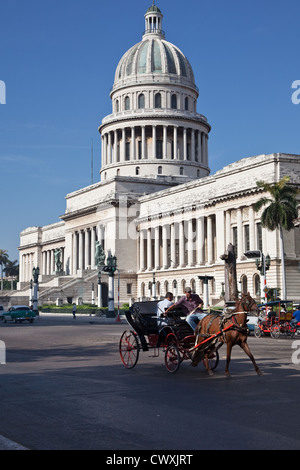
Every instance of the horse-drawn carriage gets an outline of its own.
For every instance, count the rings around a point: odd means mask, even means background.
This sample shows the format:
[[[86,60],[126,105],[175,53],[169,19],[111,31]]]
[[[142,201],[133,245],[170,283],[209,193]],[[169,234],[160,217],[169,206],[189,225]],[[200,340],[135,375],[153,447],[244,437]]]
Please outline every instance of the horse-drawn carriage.
[[[260,373],[247,344],[247,331],[246,322],[247,312],[251,310],[255,302],[243,296],[242,300],[237,303],[235,309],[225,313],[213,312],[207,315],[199,324],[195,333],[182,317],[181,309],[175,308],[169,313],[172,317],[167,326],[159,327],[157,323],[156,308],[157,302],[153,301],[143,302],[135,302],[126,314],[126,319],[131,329],[123,332],[119,342],[119,353],[124,366],[129,369],[134,368],[138,362],[140,351],[145,351],[153,350],[153,356],[157,357],[162,349],[164,356],[164,362],[168,372],[175,373],[179,368],[181,363],[185,360],[191,360],[194,367],[201,361],[210,375],[219,363],[219,355],[218,350],[226,341],[227,349],[226,375],[229,375],[228,370],[232,346],[238,343],[253,362],[257,373]]]
[[[295,328],[291,327],[290,322],[292,320],[293,308],[293,301],[271,301],[260,306],[266,310],[271,306],[273,311],[273,316],[268,316],[267,312],[263,317],[260,317],[258,322],[254,330],[254,335],[261,338],[262,334],[278,339],[282,335],[289,337],[293,337],[295,333]]]

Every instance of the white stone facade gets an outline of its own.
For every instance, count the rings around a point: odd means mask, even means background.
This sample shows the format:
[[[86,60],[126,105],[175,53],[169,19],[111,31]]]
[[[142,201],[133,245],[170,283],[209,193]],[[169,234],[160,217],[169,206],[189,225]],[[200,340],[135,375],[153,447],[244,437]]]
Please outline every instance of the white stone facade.
[[[261,227],[260,214],[255,213],[253,206],[262,194],[256,185],[257,179],[276,183],[283,175],[289,175],[293,184],[300,185],[300,156],[283,154],[263,155],[242,159],[209,176],[208,137],[211,128],[205,117],[196,111],[198,92],[190,64],[180,50],[165,40],[162,28],[162,14],[156,6],[151,6],[145,16],[146,27],[142,41],[126,52],[117,66],[114,85],[111,92],[112,114],[104,118],[99,128],[102,142],[102,155],[101,182],[66,195],[66,210],[61,222],[44,227],[28,228],[21,233],[20,250],[20,288],[25,293],[34,266],[40,266],[40,301],[54,301],[58,298],[91,301],[91,284],[97,282],[97,271],[94,258],[96,240],[100,241],[105,251],[116,255],[120,278],[119,303],[155,296],[160,297],[170,290],[179,297],[187,284],[198,293],[203,296],[203,285],[197,276],[210,275],[214,278],[209,285],[209,304],[216,304],[220,299],[224,277],[224,263],[220,258],[230,241],[236,246],[239,287],[257,298],[261,297],[261,280],[254,261],[246,258],[244,252],[251,249],[258,249],[271,257],[271,267],[267,274],[267,286],[281,289],[281,265],[278,233],[268,231]],[[300,226],[285,235],[287,286],[288,298],[300,301]],[[60,248],[64,275],[57,276],[54,260],[54,250]],[[103,275],[101,280],[107,284],[107,276]],[[155,274],[155,289],[153,289],[153,274]],[[115,290],[118,285],[116,275]]]

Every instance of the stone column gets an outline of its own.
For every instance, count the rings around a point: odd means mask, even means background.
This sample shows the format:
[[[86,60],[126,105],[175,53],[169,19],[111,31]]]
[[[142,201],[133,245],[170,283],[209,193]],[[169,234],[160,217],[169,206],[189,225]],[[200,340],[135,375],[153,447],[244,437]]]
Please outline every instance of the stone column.
[[[202,265],[205,263],[204,248],[204,216],[202,216],[197,219],[197,263],[198,265]]]
[[[236,251],[237,259],[241,259],[241,257],[243,254],[243,234],[242,215],[242,210],[240,207],[237,211],[237,249]]]
[[[171,268],[175,267],[176,263],[176,240],[175,225],[173,222],[170,227],[170,254],[171,262],[170,266]]]
[[[252,205],[250,206],[249,207],[249,236],[250,246],[250,250],[255,250],[255,224],[254,209]]]
[[[145,126],[143,126],[141,127],[142,143],[142,160],[144,160],[146,156],[145,147],[146,143],[145,130]]]
[[[150,227],[147,231],[147,268],[148,270],[152,270],[152,244],[151,235],[151,231]]]
[[[160,268],[160,236],[159,238],[160,227],[158,226],[159,227],[155,227],[155,237],[154,241],[155,251],[155,255],[154,268],[155,270],[159,270]]]
[[[118,144],[118,137],[117,130],[114,130],[114,151],[113,162],[116,163],[117,161]]]
[[[83,268],[83,233],[80,229],[79,234],[79,252],[78,256],[79,258],[78,269],[82,270]]]
[[[163,256],[162,265],[163,269],[167,269],[168,267],[168,226],[166,225],[165,224],[162,228],[162,234]]]
[[[91,267],[92,269],[96,269],[95,260],[96,239],[96,236],[95,227],[91,227],[91,244],[90,249],[91,249],[90,253],[91,263]]]
[[[85,229],[84,232],[84,264],[83,269],[87,269],[87,267],[89,264],[90,242],[89,244],[89,234],[88,229]]]
[[[195,162],[193,161],[197,160],[195,158],[195,130],[193,129],[191,129],[191,161]]]
[[[167,127],[165,124],[163,127],[163,159],[166,159],[167,157]]]
[[[201,163],[202,161],[202,156],[201,139],[201,131],[198,131],[198,162]]]
[[[183,131],[183,160],[187,161],[187,130],[184,126]]]
[[[208,264],[212,264],[213,260],[213,248],[212,229],[212,217],[211,215],[207,217],[207,260]]]
[[[157,158],[156,157],[156,127],[154,124],[152,127],[152,149],[153,159]]]
[[[174,126],[173,141],[174,157],[175,161],[178,157],[178,152],[177,148],[178,150],[177,141],[177,126]]]
[[[139,235],[140,235],[139,238],[140,247],[139,245],[140,251],[140,271],[144,271],[145,269],[145,251],[144,247],[145,243],[144,244],[145,236],[145,230],[140,230]]]
[[[190,219],[188,221],[188,232],[187,236],[188,240],[187,239],[188,251],[188,266],[192,266],[193,264],[193,247],[194,243],[193,234],[193,221],[194,220]]]
[[[183,222],[182,220],[179,224],[179,263],[180,267],[183,267],[185,264],[185,246],[184,227]]]
[[[134,125],[131,129],[131,160],[136,160],[135,143],[135,129]]]

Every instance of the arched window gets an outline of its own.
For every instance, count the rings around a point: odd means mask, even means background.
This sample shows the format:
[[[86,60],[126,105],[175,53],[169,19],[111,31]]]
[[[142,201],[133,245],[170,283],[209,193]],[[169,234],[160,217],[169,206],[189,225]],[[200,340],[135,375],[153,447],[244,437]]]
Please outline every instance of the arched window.
[[[158,169],[158,175],[162,175],[162,166],[159,166]]]
[[[184,173],[184,168],[182,167],[180,167],[180,175],[183,175]]]
[[[161,94],[159,93],[158,92],[155,96],[155,108],[161,108]]]
[[[120,169],[117,169],[117,173],[116,171],[117,176],[120,176]]]
[[[145,107],[145,96],[144,94],[140,94],[138,97],[138,108],[140,109],[144,109]]]
[[[187,96],[185,99],[185,110],[187,110],[188,112],[189,108],[189,100]]]
[[[116,100],[116,102],[115,106],[116,112],[119,112],[119,100]]]
[[[136,175],[139,175],[140,173],[140,167],[136,167],[135,172]]]
[[[177,98],[176,94],[173,94],[171,97],[171,108],[173,109],[177,109]]]
[[[243,275],[241,279],[241,290],[243,294],[247,294],[248,288],[248,283],[247,276],[245,275]]]
[[[255,273],[253,282],[254,290],[254,296],[259,297],[260,297],[261,293],[261,286],[260,275]]]
[[[130,110],[130,100],[129,96],[126,96],[125,99],[125,110]]]

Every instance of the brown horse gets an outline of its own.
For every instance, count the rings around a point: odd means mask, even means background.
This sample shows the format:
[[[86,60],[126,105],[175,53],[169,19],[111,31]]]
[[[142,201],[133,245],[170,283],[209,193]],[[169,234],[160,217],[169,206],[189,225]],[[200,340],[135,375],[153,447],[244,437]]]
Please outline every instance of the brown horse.
[[[229,363],[230,363],[232,347],[238,345],[241,347],[251,360],[258,375],[262,374],[256,363],[254,358],[247,343],[247,337],[248,333],[247,326],[247,314],[251,312],[258,315],[258,308],[256,302],[249,294],[242,294],[242,298],[236,302],[236,306],[233,310],[225,312],[223,315],[209,314],[200,321],[195,331],[196,337],[196,349],[193,355],[193,365],[196,365],[202,357],[201,350],[201,343],[205,348],[205,343],[211,335],[217,335],[214,343],[220,343],[209,348],[205,354],[204,361],[208,373],[212,376],[212,372],[209,368],[207,357],[209,354],[213,354],[214,349],[219,349],[225,342],[227,346],[227,354],[225,372],[228,377],[230,376],[229,371]]]

